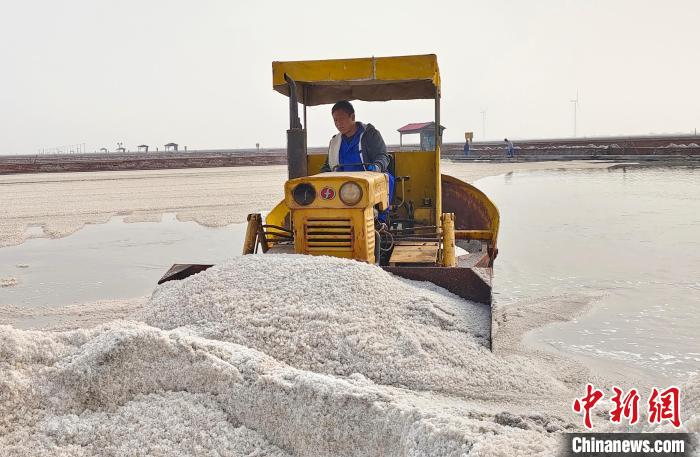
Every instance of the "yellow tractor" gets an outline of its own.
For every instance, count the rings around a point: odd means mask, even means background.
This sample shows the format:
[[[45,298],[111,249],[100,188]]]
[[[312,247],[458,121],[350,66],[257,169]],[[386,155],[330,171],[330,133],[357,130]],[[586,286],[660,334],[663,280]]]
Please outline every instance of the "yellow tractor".
[[[242,254],[265,253],[289,253],[343,257],[377,265],[387,271],[405,278],[432,282],[463,298],[491,306],[492,267],[497,254],[499,214],[494,204],[478,189],[457,179],[440,173],[440,75],[435,55],[408,56],[308,61],[273,62],[273,89],[289,97],[290,109],[290,128],[287,132],[288,180],[285,185],[285,198],[263,218],[261,214],[250,214]],[[395,179],[394,201],[389,201],[389,177],[383,173],[368,171],[319,173],[326,158],[326,154],[308,154],[306,142],[306,107],[333,103],[343,100],[382,101],[432,98],[435,108],[435,150],[392,151],[390,170]],[[183,278],[207,269],[212,265],[173,265],[158,283]],[[299,117],[298,103],[303,105],[303,124]],[[379,213],[388,215],[380,223],[376,218]]]

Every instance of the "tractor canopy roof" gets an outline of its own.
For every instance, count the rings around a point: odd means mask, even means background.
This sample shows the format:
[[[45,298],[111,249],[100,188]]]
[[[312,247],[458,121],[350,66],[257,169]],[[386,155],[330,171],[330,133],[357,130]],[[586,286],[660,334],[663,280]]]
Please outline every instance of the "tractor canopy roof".
[[[302,61],[273,62],[273,89],[289,97],[289,87],[284,77],[285,73],[295,81],[298,87],[298,101],[310,106],[334,103],[341,100],[385,101],[392,100],[433,99],[439,96],[440,79],[436,54],[422,55]]]

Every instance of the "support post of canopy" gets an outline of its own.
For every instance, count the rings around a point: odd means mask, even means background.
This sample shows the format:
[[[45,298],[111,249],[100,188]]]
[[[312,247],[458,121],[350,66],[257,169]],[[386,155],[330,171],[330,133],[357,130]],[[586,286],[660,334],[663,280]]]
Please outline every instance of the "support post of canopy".
[[[441,135],[440,112],[440,90],[438,86],[435,89],[435,141],[436,151],[441,145]]]
[[[436,200],[435,205],[435,216],[436,226],[442,215],[442,198],[440,197],[442,194],[440,165],[441,143],[441,137],[440,110],[440,96],[441,98],[440,85],[435,86],[435,165],[436,175],[438,178],[435,183]]]

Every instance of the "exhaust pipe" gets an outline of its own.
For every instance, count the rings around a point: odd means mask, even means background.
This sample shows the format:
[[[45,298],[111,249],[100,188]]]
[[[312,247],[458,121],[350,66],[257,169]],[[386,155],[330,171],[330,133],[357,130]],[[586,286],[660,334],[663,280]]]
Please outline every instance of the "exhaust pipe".
[[[302,127],[298,112],[298,103],[296,82],[290,76],[285,73],[284,77],[288,84],[289,88],[290,114],[290,128],[287,132],[287,150],[288,172],[288,179],[292,179],[308,175],[307,159],[306,154],[306,132]]]

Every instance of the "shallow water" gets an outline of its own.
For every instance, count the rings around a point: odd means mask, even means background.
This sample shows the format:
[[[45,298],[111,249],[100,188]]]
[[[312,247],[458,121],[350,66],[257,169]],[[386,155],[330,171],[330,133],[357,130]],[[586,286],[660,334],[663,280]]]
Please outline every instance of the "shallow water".
[[[499,257],[495,264],[494,292],[498,306],[515,306],[519,303],[545,298],[591,300],[594,304],[592,311],[574,321],[545,327],[534,332],[532,338],[569,353],[612,359],[673,379],[684,380],[689,374],[700,372],[700,213],[700,171],[692,168],[642,168],[626,167],[607,170],[586,170],[518,173],[482,179],[476,185],[494,200],[500,211]]]
[[[0,288],[0,304],[11,304],[29,307],[48,305],[61,305],[150,295],[160,277],[175,263],[217,263],[240,252],[245,232],[245,224],[235,224],[220,228],[208,228],[193,222],[180,222],[171,214],[165,214],[160,222],[125,223],[122,217],[114,217],[106,224],[89,225],[69,236],[59,239],[33,238],[20,245],[0,249],[0,278],[15,277],[19,283],[12,287]],[[40,236],[44,231],[30,228],[31,236]]]

